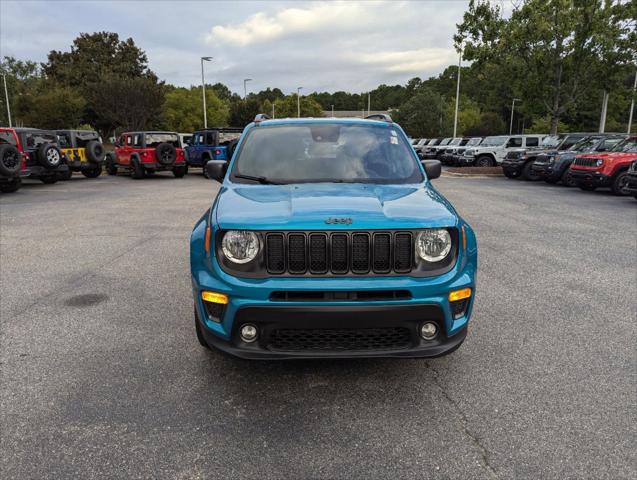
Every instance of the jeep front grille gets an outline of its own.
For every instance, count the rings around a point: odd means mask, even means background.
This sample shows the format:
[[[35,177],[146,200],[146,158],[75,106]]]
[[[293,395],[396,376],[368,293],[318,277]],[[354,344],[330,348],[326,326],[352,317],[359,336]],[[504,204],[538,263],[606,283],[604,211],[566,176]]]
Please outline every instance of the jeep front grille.
[[[597,165],[597,159],[591,158],[576,158],[573,162],[573,164],[579,166],[592,167],[596,167]]]
[[[366,274],[372,272],[377,274],[410,273],[413,265],[413,240],[411,232],[357,232],[270,232],[265,235],[265,253],[266,267],[269,274],[310,274],[314,275],[329,274]]]
[[[283,351],[355,351],[378,350],[388,350],[409,348],[412,344],[412,337],[409,329],[402,327],[385,327],[383,328],[362,328],[358,329],[348,328],[320,329],[295,329],[283,328],[273,330],[268,339],[267,349]]]

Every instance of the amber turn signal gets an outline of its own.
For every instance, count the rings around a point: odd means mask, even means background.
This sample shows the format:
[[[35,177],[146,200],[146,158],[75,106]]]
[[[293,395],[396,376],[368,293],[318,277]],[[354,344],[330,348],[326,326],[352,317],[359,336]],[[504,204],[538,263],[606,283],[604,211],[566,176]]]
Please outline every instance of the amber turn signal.
[[[204,246],[205,248],[205,252],[208,253],[210,252],[210,244],[211,230],[209,226],[206,228],[205,235],[205,241]]]
[[[213,292],[203,291],[201,295],[202,299],[207,302],[226,305],[228,302],[228,296],[224,294]]]
[[[449,301],[452,302],[462,300],[470,297],[472,292],[470,288],[466,288],[462,289],[450,292],[448,296]]]

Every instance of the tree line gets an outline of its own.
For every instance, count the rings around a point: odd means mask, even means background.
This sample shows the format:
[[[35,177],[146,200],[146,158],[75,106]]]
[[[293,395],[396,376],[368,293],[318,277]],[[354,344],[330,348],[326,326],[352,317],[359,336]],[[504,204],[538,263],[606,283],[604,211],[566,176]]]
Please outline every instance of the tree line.
[[[604,92],[608,92],[606,131],[626,131],[637,57],[635,26],[637,3],[605,0],[527,0],[514,7],[513,13],[506,19],[498,5],[487,0],[472,0],[454,36],[455,46],[466,64],[460,69],[461,83],[457,133],[465,135],[487,135],[507,132],[510,124],[512,99],[517,99],[512,125],[515,132],[594,131],[598,129]],[[14,124],[41,128],[94,128],[107,138],[126,129],[164,129],[189,133],[203,126],[202,95],[201,86],[177,87],[160,80],[149,68],[147,55],[131,38],[123,40],[114,32],[81,33],[67,51],[51,51],[44,63],[5,57],[0,68],[6,78]],[[452,65],[436,76],[426,79],[412,78],[403,85],[381,85],[368,92],[315,92],[301,97],[301,116],[321,116],[323,111],[337,110],[364,111],[370,96],[372,110],[388,110],[410,135],[417,137],[447,136],[453,132],[458,66]],[[297,94],[286,95],[278,88],[268,88],[243,98],[221,83],[206,86],[207,117],[209,126],[245,126],[258,113],[273,113],[277,117],[295,117],[297,113]],[[0,124],[8,124],[5,105],[0,114]]]

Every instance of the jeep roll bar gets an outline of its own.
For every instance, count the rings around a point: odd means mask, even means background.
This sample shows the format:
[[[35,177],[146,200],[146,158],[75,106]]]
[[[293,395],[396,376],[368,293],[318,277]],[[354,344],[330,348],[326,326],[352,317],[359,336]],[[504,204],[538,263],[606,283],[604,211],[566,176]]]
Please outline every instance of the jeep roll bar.
[[[271,119],[271,117],[266,114],[262,113],[255,115],[254,122],[257,124],[261,122],[262,121]]]
[[[384,121],[386,122],[393,123],[393,121],[389,114],[381,113],[377,113],[375,114],[369,115],[365,117],[365,119],[376,120]]]

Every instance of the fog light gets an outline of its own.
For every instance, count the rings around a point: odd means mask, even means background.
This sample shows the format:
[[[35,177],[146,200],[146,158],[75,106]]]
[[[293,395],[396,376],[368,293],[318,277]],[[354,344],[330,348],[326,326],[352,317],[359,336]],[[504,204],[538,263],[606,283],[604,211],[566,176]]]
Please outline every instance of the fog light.
[[[437,334],[437,327],[435,323],[430,322],[426,322],[421,326],[420,330],[420,334],[422,338],[426,340],[430,340],[434,338]]]
[[[256,340],[258,332],[257,327],[251,324],[247,324],[242,326],[240,332],[241,339],[245,342],[250,343]]]

